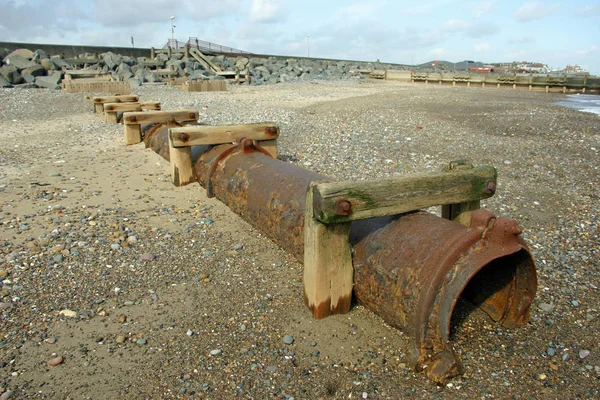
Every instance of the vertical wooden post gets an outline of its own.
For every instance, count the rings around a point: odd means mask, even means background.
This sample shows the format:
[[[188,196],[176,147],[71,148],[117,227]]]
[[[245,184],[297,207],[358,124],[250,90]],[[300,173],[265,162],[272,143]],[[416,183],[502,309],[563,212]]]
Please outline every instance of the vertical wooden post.
[[[141,131],[141,126],[138,124],[124,124],[125,144],[128,145],[136,144],[142,142]]]
[[[452,220],[466,226],[470,226],[473,211],[474,211],[480,208],[480,200],[454,204],[444,205],[442,207],[442,218]],[[470,169],[474,168],[473,164],[468,160],[456,160],[449,163],[447,171],[451,171],[463,169]]]
[[[103,108],[103,104],[101,103],[94,103],[94,109],[95,113],[100,114],[102,114],[104,110]]]
[[[170,159],[171,177],[172,183],[176,186],[184,186],[194,181],[195,179],[192,159],[191,148],[190,146],[182,147],[175,147],[174,148],[170,130],[169,131],[169,151]],[[173,121],[169,121],[166,126],[170,128],[176,127]]]
[[[170,61],[172,54],[172,49],[170,45],[168,47],[168,57]]]
[[[332,224],[325,225],[315,219],[313,205],[313,189],[317,183],[313,182],[309,186],[306,198],[304,220],[304,302],[311,310],[315,319],[321,319],[334,314],[346,313],[350,310],[353,282],[353,270],[351,250],[349,242],[350,223]]]
[[[153,46],[151,49],[151,53],[150,57],[153,61],[155,57],[155,50]]]
[[[278,140],[266,140],[264,141],[259,141],[257,142],[258,146],[259,146],[268,152],[272,157],[276,159],[278,158],[277,141]]]

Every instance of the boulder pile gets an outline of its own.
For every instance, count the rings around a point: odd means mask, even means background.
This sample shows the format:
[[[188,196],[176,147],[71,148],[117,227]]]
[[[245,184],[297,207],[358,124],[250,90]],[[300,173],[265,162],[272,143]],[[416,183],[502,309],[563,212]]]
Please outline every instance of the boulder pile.
[[[123,56],[109,52],[98,55],[82,54],[70,60],[58,55],[51,56],[42,50],[17,49],[11,52],[6,49],[0,49],[0,87],[39,88],[59,89],[67,71],[76,69],[93,71],[99,74],[110,74],[116,80],[129,82],[134,87],[146,82],[159,82],[167,78],[186,78],[192,80],[219,80],[226,79],[191,57],[186,59],[182,53],[176,53],[169,56],[163,53],[158,54],[153,60],[145,57],[135,57]],[[264,57],[230,57],[220,55],[206,57],[223,71],[243,72],[248,71],[251,84],[257,85],[299,81],[322,80],[334,80],[367,77],[359,71],[377,69],[401,69],[401,66],[390,64],[311,59],[304,58]]]

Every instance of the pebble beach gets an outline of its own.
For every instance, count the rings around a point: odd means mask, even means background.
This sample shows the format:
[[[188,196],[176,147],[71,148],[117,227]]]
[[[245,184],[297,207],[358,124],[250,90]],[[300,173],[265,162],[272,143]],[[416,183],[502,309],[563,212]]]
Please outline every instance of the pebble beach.
[[[167,161],[142,145],[125,146],[122,126],[105,123],[84,95],[46,89],[0,89],[0,399],[233,399],[591,399],[600,397],[600,238],[600,116],[557,105],[567,96],[508,89],[437,86],[354,79],[255,86],[228,86],[228,92],[189,93],[172,86],[146,84],[134,90],[145,101],[160,101],[163,109],[198,109],[201,123],[212,125],[273,121],[280,125],[279,153],[282,160],[339,180],[375,179],[443,169],[453,159],[468,158],[476,165],[494,165],[499,172],[496,196],[481,202],[483,207],[518,221],[538,267],[538,291],[527,326],[505,330],[477,311],[452,326],[452,338],[466,373],[444,386],[437,386],[407,364],[408,337],[357,303],[349,313],[315,321],[302,301],[302,264],[196,185],[173,187]]]

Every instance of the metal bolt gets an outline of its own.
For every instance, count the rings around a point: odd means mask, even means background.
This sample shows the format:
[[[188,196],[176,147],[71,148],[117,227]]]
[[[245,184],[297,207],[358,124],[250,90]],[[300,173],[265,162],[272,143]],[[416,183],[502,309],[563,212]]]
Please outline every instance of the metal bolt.
[[[265,133],[268,135],[275,135],[277,133],[277,129],[274,127],[270,126],[265,128]]]
[[[186,133],[181,133],[179,137],[180,139],[180,140],[184,141],[188,141],[189,139],[189,135]]]
[[[351,214],[352,212],[352,206],[349,200],[341,199],[335,202],[335,206],[336,214],[342,216],[347,216]]]
[[[196,114],[194,113],[190,113],[189,116],[189,118],[193,119],[196,118]]]
[[[135,122],[137,121],[137,117],[135,116],[130,116],[129,119],[130,122]]]
[[[491,194],[495,193],[496,189],[496,181],[490,181],[492,180],[485,182],[485,188],[484,190],[486,194]]]

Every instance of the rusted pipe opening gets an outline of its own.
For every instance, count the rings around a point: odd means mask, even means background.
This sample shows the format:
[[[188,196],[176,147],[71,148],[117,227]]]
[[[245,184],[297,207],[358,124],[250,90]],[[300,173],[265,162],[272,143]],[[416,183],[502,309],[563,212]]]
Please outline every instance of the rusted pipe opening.
[[[520,296],[533,297],[536,292],[528,293],[534,288],[517,284],[526,276],[530,275],[533,267],[531,255],[524,249],[512,254],[497,258],[486,265],[470,279],[460,295],[452,312],[450,327],[450,339],[462,323],[469,319],[472,314],[478,310],[485,312],[494,322],[501,322],[503,326],[511,327],[520,324],[525,321],[514,321],[506,318],[511,307],[511,301],[516,295],[515,291],[519,288],[523,292]]]
[[[530,264],[531,256],[524,250],[520,250],[519,252],[496,259],[485,266],[470,280],[460,296],[488,314],[493,321],[498,322],[502,320],[506,315],[506,311],[510,309],[510,302],[511,296],[516,289],[516,283],[519,275],[528,272],[520,270],[531,268]]]

